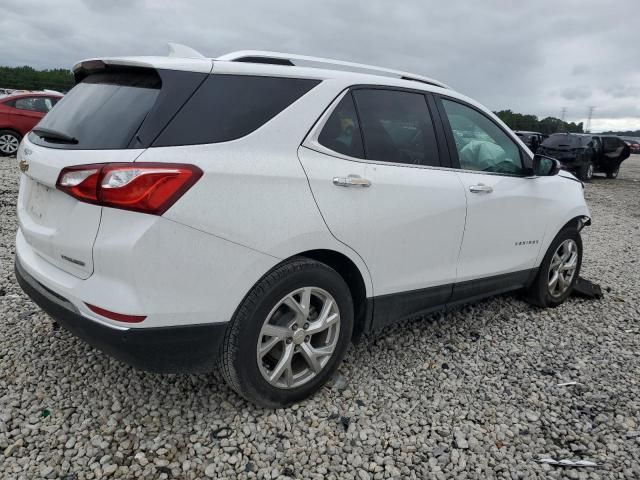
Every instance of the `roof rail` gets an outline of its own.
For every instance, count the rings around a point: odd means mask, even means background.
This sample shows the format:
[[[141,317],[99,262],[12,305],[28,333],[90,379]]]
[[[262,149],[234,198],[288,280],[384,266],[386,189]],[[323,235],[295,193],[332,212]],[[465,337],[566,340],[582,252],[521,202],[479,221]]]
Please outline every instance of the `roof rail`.
[[[245,50],[228,53],[213,60],[259,63],[271,63],[281,65],[295,65],[294,61],[313,63],[321,65],[325,67],[332,67],[345,70],[351,69],[366,70],[372,72],[380,73],[406,80],[415,81],[449,89],[448,85],[428,77],[421,76],[406,72],[370,65],[316,57],[276,52],[266,51]]]

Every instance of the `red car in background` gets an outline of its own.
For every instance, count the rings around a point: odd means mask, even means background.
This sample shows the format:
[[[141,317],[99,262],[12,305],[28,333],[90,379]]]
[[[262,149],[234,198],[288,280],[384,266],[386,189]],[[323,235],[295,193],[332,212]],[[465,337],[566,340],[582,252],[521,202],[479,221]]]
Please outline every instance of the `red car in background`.
[[[15,155],[22,137],[32,130],[45,114],[62,98],[61,94],[45,92],[24,92],[0,97],[0,155]]]

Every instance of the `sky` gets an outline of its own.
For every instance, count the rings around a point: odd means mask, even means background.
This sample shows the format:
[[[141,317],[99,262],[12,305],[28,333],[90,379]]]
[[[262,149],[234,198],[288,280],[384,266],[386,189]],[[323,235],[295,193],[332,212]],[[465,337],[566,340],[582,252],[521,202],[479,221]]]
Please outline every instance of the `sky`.
[[[383,0],[273,0],[269,1],[165,0],[0,0],[0,65],[28,65],[38,68],[69,68],[82,58],[127,55],[166,55],[168,42],[183,43],[212,58],[237,49],[271,50],[332,58],[399,69],[436,78],[494,110],[510,109],[520,113],[560,117],[562,108],[566,108],[566,121],[586,122],[588,107],[594,106],[592,131],[640,129],[640,29],[638,19],[640,4],[635,0],[618,0],[614,3],[588,0],[485,0],[479,1]]]

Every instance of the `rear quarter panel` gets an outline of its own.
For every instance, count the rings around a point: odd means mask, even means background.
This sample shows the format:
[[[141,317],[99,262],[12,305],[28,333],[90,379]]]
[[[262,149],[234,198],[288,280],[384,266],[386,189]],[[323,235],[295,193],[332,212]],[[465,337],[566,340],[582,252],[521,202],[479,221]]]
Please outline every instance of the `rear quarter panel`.
[[[368,295],[372,290],[366,267],[358,255],[333,237],[326,226],[311,193],[307,178],[297,156],[297,149],[313,124],[340,91],[340,87],[328,80],[323,82],[264,125],[241,139],[222,143],[186,146],[149,148],[135,161],[174,162],[194,164],[203,170],[204,175],[164,216],[169,219],[279,259],[285,259],[302,252],[315,249],[331,249],[347,255],[359,268],[364,278]]]

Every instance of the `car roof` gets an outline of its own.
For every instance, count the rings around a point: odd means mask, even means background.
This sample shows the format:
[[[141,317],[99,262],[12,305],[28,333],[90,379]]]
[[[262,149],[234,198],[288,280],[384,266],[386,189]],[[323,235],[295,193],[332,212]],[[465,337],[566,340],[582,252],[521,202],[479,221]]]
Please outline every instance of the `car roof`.
[[[205,73],[229,73],[314,78],[325,80],[330,79],[348,80],[354,84],[363,83],[383,84],[428,90],[425,86],[440,88],[452,91],[447,85],[437,80],[417,74],[375,66],[324,58],[276,52],[248,50],[229,53],[216,58],[206,58],[188,47],[170,44],[170,55],[165,57],[157,56],[113,57],[86,59],[74,65],[73,70],[77,76],[89,71],[111,65],[200,72]]]

